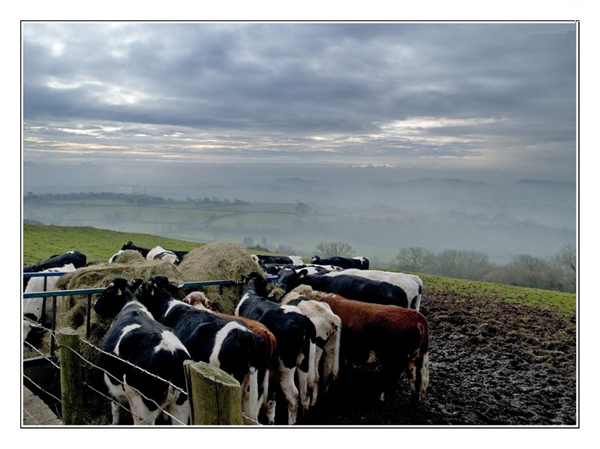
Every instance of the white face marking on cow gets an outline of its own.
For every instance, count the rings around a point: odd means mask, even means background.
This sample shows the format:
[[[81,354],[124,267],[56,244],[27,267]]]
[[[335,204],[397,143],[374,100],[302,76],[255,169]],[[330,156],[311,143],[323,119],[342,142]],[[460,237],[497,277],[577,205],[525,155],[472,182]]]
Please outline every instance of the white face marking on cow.
[[[125,335],[134,330],[141,327],[141,325],[139,324],[132,324],[124,327],[120,337],[113,351],[115,355],[119,356],[119,347],[121,342]]]
[[[154,349],[154,353],[158,352],[161,350],[170,351],[168,352],[174,353],[178,350],[183,350],[189,356],[188,351],[178,338],[170,331],[164,330],[161,335],[162,337],[161,341]]]

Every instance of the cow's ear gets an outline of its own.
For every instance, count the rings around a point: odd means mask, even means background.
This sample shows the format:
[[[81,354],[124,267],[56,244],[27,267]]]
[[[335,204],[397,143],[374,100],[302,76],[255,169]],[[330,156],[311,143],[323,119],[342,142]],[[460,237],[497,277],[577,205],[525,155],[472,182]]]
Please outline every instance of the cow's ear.
[[[308,273],[309,272],[305,269],[303,269],[299,271],[299,276],[301,279],[305,277]]]

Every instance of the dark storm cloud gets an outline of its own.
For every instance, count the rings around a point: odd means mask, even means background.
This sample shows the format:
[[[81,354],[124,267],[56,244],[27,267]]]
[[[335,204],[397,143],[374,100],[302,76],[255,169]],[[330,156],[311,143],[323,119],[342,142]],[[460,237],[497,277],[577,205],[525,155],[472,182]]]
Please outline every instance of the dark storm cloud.
[[[103,156],[131,148],[147,151],[142,158],[167,152],[172,156],[201,157],[300,157],[304,151],[312,157],[391,158],[452,157],[488,157],[490,152],[505,152],[508,165],[518,157],[517,147],[534,155],[559,153],[575,161],[575,24],[480,24],[238,23],[29,23],[23,24],[23,81],[25,157],[39,157],[45,149],[59,149],[74,156],[80,143],[82,154]],[[492,164],[502,160],[497,154]]]

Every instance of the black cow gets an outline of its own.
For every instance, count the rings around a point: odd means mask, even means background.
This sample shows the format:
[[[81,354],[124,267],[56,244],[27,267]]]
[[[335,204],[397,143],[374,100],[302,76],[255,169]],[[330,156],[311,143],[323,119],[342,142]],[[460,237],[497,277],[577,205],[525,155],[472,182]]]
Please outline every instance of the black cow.
[[[309,407],[312,390],[316,387],[315,383],[316,379],[315,369],[316,331],[314,324],[295,306],[277,304],[267,299],[266,282],[264,278],[257,273],[252,273],[245,281],[244,293],[235,311],[235,315],[253,319],[262,323],[274,334],[277,341],[279,356],[279,364],[280,386],[286,398],[288,407],[288,424],[294,424],[297,418],[298,396],[305,410]],[[294,382],[294,378],[297,370],[299,381],[299,391]]]
[[[102,292],[93,309],[102,317],[116,317],[101,343],[101,351],[98,357],[98,366],[105,371],[104,380],[110,393],[119,403],[111,403],[113,424],[120,424],[120,406],[129,406],[135,425],[153,425],[160,414],[164,411],[170,415],[172,424],[188,424],[190,408],[185,389],[183,362],[190,357],[186,348],[171,330],[156,321],[144,305],[136,300],[132,292],[140,281],[135,281],[130,286],[124,278],[117,278]]]
[[[277,283],[277,286],[288,292],[298,286],[303,284],[311,286],[314,290],[331,293],[335,293],[346,298],[364,302],[398,306],[408,308],[409,304],[407,294],[401,287],[385,282],[352,275],[338,274],[334,276],[315,274],[308,274],[307,268],[298,270],[291,268],[285,268],[280,272]]]
[[[171,328],[186,347],[194,361],[202,361],[217,367],[230,374],[240,383],[242,392],[242,411],[252,419],[257,420],[260,408],[258,382],[258,373],[266,371],[268,361],[263,339],[238,321],[220,316],[205,310],[201,310],[175,298],[177,287],[169,282],[165,276],[154,276],[138,289],[138,298],[150,311],[157,321]]]
[[[44,261],[37,264],[26,266],[23,268],[23,272],[27,273],[36,272],[41,272],[53,268],[62,267],[72,263],[75,269],[86,266],[87,259],[85,255],[75,250],[59,255],[54,255]],[[28,283],[30,278],[24,278],[23,289],[25,289]]]
[[[369,270],[369,260],[364,257],[354,257],[350,258],[342,257],[337,256],[328,258],[322,258],[316,255],[312,257],[311,262],[312,264],[325,265],[332,265],[340,267],[344,269],[355,268],[365,270]]]

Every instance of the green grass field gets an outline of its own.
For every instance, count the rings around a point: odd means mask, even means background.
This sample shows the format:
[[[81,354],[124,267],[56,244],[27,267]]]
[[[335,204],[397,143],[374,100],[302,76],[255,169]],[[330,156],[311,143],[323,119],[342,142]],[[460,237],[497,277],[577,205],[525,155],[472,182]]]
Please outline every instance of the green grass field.
[[[87,256],[88,262],[99,259],[106,260],[120,249],[126,242],[131,241],[138,246],[150,248],[159,245],[165,248],[187,251],[202,244],[187,241],[165,238],[148,234],[132,233],[98,229],[91,227],[72,227],[36,225],[24,224],[23,229],[23,265],[29,265],[37,263],[46,259],[53,255],[73,250],[78,250]]]
[[[281,245],[291,247],[298,253],[308,256],[319,241],[331,239],[331,235],[337,235],[352,246],[357,253],[372,258],[374,254],[386,263],[393,259],[398,249],[370,238],[366,240],[362,230],[398,217],[395,212],[373,211],[368,208],[345,209],[336,206],[311,204],[309,212],[302,214],[297,213],[295,203],[209,204],[198,204],[183,202],[168,202],[158,205],[143,205],[131,204],[125,199],[113,198],[55,199],[25,203],[25,218],[45,223],[50,223],[60,226],[88,226],[119,231],[165,236],[176,239],[210,242],[218,239],[241,244],[245,237],[250,236],[257,242],[267,236],[269,248],[275,248]]]
[[[148,234],[122,232],[85,227],[68,227],[25,224],[23,228],[23,265],[30,265],[44,260],[51,256],[76,249],[85,254],[89,261],[106,260],[117,251],[129,240],[142,247],[152,247],[159,245],[165,248],[180,250],[189,250],[203,244],[189,241],[165,238]],[[419,274],[423,281],[425,292],[451,293],[461,297],[477,298],[478,297],[513,302],[555,310],[569,316],[576,316],[576,295],[572,294],[497,284],[447,278],[433,275]]]

